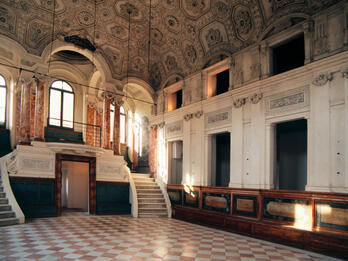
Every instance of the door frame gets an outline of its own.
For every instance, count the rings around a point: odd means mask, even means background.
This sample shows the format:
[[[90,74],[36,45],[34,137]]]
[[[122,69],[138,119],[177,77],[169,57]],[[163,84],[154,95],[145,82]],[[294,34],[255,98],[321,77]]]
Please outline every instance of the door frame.
[[[55,199],[57,210],[57,216],[61,216],[61,200],[62,178],[62,162],[65,161],[86,162],[89,163],[89,214],[96,214],[96,157],[79,156],[75,155],[61,154],[57,153],[56,155],[55,170]]]

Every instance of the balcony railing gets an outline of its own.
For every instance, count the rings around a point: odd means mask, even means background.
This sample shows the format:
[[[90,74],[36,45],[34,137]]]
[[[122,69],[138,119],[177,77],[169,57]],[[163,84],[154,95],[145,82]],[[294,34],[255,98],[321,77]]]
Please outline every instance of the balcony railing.
[[[84,144],[97,147],[101,147],[101,126],[90,124],[73,121],[69,121],[52,118],[47,118],[47,126],[45,129],[45,142],[60,142],[73,143]],[[55,122],[59,123],[62,122],[62,126],[58,125],[58,126],[51,124]],[[70,126],[73,128],[61,127],[63,126]]]

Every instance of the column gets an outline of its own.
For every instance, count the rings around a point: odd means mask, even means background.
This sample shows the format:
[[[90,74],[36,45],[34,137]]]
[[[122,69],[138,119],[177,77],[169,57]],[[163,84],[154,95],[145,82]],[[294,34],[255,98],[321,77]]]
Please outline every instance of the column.
[[[272,123],[267,123],[266,126],[266,133],[265,154],[266,152],[265,159],[265,182],[263,187],[266,189],[274,189],[274,171],[275,162],[274,164],[275,156],[274,158],[275,148],[275,127]]]
[[[345,187],[348,188],[348,67],[342,69],[342,76],[344,79],[344,88],[345,104],[345,108],[344,115],[345,115],[344,119],[345,133],[344,142],[345,152],[343,152],[344,154],[344,167],[345,183]]]
[[[18,144],[20,137],[20,114],[21,96],[21,84],[18,84],[18,86],[15,86],[15,103],[14,107],[15,111],[15,143]]]
[[[40,141],[44,141],[44,96],[45,82],[40,79],[36,78],[36,82],[35,101],[35,106],[34,127],[34,136],[33,140]]]
[[[110,149],[110,98],[105,92],[103,93],[102,94],[103,102],[103,106],[102,133],[102,147],[105,149]]]
[[[240,188],[242,187],[243,167],[243,109],[243,105],[246,101],[243,99],[238,99],[233,102],[234,107],[232,109],[232,121],[231,144],[231,151],[230,178],[229,187],[235,187]]]
[[[19,139],[19,144],[22,145],[29,145],[30,143],[30,112],[30,100],[30,90],[33,84],[32,80],[28,80],[30,81],[25,81],[21,83],[21,91],[20,108],[19,133],[18,137]]]
[[[149,161],[150,172],[152,173],[156,173],[157,171],[157,125],[152,125],[150,131],[149,149],[148,153]]]
[[[96,113],[96,121],[95,125],[97,126],[95,130],[96,134],[95,133],[96,139],[95,147],[96,146],[101,147],[102,145],[102,134],[103,116],[103,108],[98,105],[100,104],[97,104]]]
[[[114,155],[120,155],[120,106],[122,105],[122,101],[121,98],[115,98],[114,101],[115,104],[113,105],[115,106],[114,113],[114,119],[113,138],[113,147]]]
[[[30,90],[30,125],[30,140],[33,140],[34,136],[34,132],[35,114],[35,109],[36,91],[36,83],[34,79],[31,87]]]
[[[306,190],[323,191],[329,191],[330,169],[330,123],[329,88],[329,83],[332,78],[331,74],[320,74],[313,79],[310,89],[310,119],[308,123],[308,166],[310,171],[307,172],[307,182]]]
[[[187,184],[192,185],[194,184],[191,184],[192,179],[191,158],[191,120],[193,116],[192,114],[187,114],[184,116],[183,127],[183,161],[182,184]]]
[[[86,143],[87,145],[94,146],[95,144],[95,130],[93,126],[90,125],[94,125],[95,121],[95,104],[91,102],[88,102],[87,105],[87,124],[86,139]]]

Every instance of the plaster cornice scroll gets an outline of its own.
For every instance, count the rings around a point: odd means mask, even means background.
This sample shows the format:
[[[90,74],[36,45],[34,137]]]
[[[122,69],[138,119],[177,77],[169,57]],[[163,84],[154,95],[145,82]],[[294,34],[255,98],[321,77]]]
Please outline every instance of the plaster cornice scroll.
[[[312,83],[313,85],[318,86],[324,86],[327,82],[332,80],[333,78],[333,77],[332,73],[329,73],[325,74],[320,74],[313,78]]]
[[[184,120],[187,121],[191,120],[193,117],[193,113],[189,113],[184,115]]]
[[[158,127],[162,129],[165,125],[165,122],[162,122],[158,124]]]
[[[195,111],[194,115],[196,118],[200,118],[203,114],[203,110],[201,110],[196,112]]]
[[[256,104],[262,99],[263,95],[262,93],[257,93],[250,95],[248,98],[252,104]]]
[[[341,73],[342,77],[348,79],[348,67],[343,68],[341,69]]]
[[[237,109],[243,106],[246,102],[246,98],[239,98],[233,101],[234,108],[235,107]]]

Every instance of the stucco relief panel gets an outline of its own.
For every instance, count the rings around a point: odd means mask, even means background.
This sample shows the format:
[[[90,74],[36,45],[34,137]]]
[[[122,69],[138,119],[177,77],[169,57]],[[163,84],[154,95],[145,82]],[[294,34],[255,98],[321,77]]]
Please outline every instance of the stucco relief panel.
[[[211,6],[211,1],[209,0],[181,0],[180,3],[181,8],[188,18],[196,20],[209,11]]]
[[[182,135],[183,131],[183,121],[176,121],[178,122],[171,123],[166,125],[166,130],[165,128],[166,133],[166,137],[168,138],[180,135]]]
[[[228,43],[228,38],[225,27],[222,23],[216,21],[212,23],[201,29],[200,34],[200,38],[201,44],[205,53],[207,53],[212,49],[213,49],[218,46],[225,43]]]
[[[278,114],[291,110],[296,110],[308,107],[309,105],[309,92],[308,87],[303,87],[295,89],[294,89],[271,96],[265,98],[266,110],[266,115],[271,115]]]
[[[220,127],[222,126],[229,125],[231,122],[231,112],[232,108],[230,107],[225,109],[208,113],[204,115],[205,117],[205,128],[208,129],[212,129],[216,127]]]
[[[15,34],[16,32],[16,16],[14,12],[10,9],[4,6],[0,5],[0,28],[1,28],[7,31],[12,34]]]

